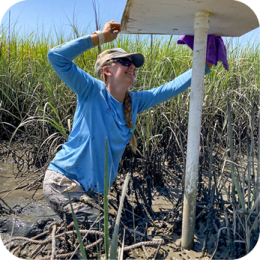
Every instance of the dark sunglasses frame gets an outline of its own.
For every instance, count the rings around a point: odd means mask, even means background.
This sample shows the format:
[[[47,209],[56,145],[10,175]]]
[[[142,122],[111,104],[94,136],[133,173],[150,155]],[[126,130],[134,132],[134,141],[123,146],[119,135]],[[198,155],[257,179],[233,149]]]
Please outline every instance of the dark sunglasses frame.
[[[136,67],[135,63],[127,58],[118,58],[116,59],[115,59],[106,64],[105,66],[107,66],[113,63],[120,62],[123,66],[127,66],[128,67],[132,65],[133,63]]]

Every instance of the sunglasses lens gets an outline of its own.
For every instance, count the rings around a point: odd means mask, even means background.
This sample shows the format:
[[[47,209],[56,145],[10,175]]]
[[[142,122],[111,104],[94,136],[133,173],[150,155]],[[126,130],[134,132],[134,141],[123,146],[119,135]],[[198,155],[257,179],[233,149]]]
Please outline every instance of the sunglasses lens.
[[[126,66],[129,66],[133,63],[131,61],[125,58],[126,59],[122,59],[122,64]]]
[[[133,62],[126,58],[121,58],[116,60],[119,62],[124,66],[131,66],[131,64],[135,64]]]

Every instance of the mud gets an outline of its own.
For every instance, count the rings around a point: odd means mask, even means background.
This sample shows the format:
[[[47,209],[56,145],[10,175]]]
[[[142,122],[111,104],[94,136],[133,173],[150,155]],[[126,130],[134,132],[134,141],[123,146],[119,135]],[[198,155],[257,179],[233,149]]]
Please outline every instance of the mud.
[[[36,191],[25,191],[22,189],[15,190],[5,197],[4,196],[13,189],[18,186],[19,182],[25,177],[14,177],[15,173],[15,166],[11,163],[0,163],[0,177],[2,181],[0,187],[0,193],[4,200],[15,213],[15,215],[10,215],[0,216],[0,231],[2,240],[4,241],[17,236],[30,238],[43,232],[49,224],[56,220],[61,222],[61,220],[49,207],[43,195],[42,188],[40,188]],[[165,232],[165,226],[162,226],[161,232],[158,228],[150,227],[147,230],[147,234],[157,238],[166,237],[166,244],[162,245],[157,255],[157,259],[198,259],[200,258],[207,259],[207,257],[202,257],[202,249],[205,236],[203,233],[206,225],[200,224],[196,230],[194,250],[182,250],[180,246],[181,232],[181,213],[173,232]],[[176,183],[172,182],[166,182],[164,188],[158,187],[154,190],[152,198],[152,209],[155,214],[167,215],[176,209],[176,204],[182,195],[182,191],[176,187]],[[142,259],[146,258],[146,255],[149,257],[154,255],[158,247],[146,247],[146,254],[145,254],[142,248],[138,248],[131,251],[125,255],[125,258],[130,259]],[[117,182],[120,183],[124,180],[119,176]],[[167,195],[171,193],[171,198]]]
[[[132,177],[124,205],[128,211],[123,211],[121,220],[130,228],[156,239],[163,239],[165,244],[152,246],[139,247],[124,253],[124,259],[170,259],[175,260],[192,259],[210,259],[214,255],[214,259],[234,259],[246,255],[245,245],[240,243],[233,244],[233,249],[230,245],[230,238],[226,229],[219,233],[221,228],[230,227],[233,214],[231,204],[227,200],[227,196],[221,194],[215,190],[214,184],[208,189],[209,178],[207,173],[201,174],[199,179],[196,210],[194,250],[184,250],[181,245],[183,210],[183,167],[167,164],[159,160],[155,164],[153,160],[134,164],[122,160],[119,170],[119,174],[110,191],[110,201],[119,206],[119,199],[126,172],[131,172]],[[34,177],[34,190],[24,189],[24,185],[13,191],[26,176],[17,170],[17,166],[13,161],[0,162],[0,196],[16,214],[0,214],[0,231],[3,242],[17,236],[31,238],[47,230],[49,225],[55,221],[62,221],[48,206],[41,189],[42,173]],[[126,231],[125,246],[129,246],[146,240],[145,237],[134,236]],[[19,254],[23,258],[28,258],[33,248],[27,247]],[[123,229],[121,227],[118,238],[122,244],[123,236]],[[52,251],[50,243],[46,248],[44,256]],[[95,259],[95,250],[88,253]],[[131,212],[134,207],[135,220],[134,222]],[[223,205],[227,206],[226,219]],[[228,178],[227,188],[231,182]],[[258,236],[251,239],[257,240]],[[242,232],[238,228],[236,232]],[[230,252],[235,249],[235,253]]]
[[[3,241],[15,236],[31,237],[39,233],[41,233],[45,226],[47,224],[55,220],[60,220],[60,218],[51,210],[46,201],[41,188],[37,190],[26,191],[22,189],[15,190],[8,195],[7,194],[12,190],[17,187],[20,181],[25,178],[20,176],[15,177],[15,164],[8,162],[6,163],[0,162],[0,177],[1,181],[0,186],[0,195],[8,205],[15,213],[11,215],[0,215],[0,232]]]

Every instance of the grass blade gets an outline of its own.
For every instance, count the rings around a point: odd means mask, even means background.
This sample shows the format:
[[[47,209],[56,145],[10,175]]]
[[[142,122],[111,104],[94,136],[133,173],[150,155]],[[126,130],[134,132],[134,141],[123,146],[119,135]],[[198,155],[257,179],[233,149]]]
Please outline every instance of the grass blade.
[[[68,191],[69,204],[70,203],[72,214],[73,219],[75,227],[77,234],[78,241],[80,246],[80,250],[83,257],[83,259],[87,259],[86,254],[82,240],[78,225],[78,224],[75,213],[74,212],[71,201],[70,196]]]
[[[105,168],[104,193],[104,224],[105,242],[105,249],[106,259],[110,259],[108,258],[109,248],[109,241],[108,224],[108,162],[107,157],[108,159],[107,150],[107,138],[105,141]]]
[[[115,225],[113,234],[112,239],[111,247],[110,258],[112,260],[117,259],[117,255],[118,239],[119,226],[120,222],[121,214],[123,206],[123,204],[127,189],[130,177],[130,174],[127,174],[124,184],[122,192],[122,196],[120,202],[120,203],[116,220],[116,224]]]

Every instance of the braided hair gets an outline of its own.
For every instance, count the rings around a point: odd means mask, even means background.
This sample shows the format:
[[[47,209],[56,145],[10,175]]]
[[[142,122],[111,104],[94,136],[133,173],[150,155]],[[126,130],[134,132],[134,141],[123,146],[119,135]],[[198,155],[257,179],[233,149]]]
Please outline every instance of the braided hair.
[[[128,91],[125,93],[125,97],[123,105],[124,107],[124,112],[125,118],[127,125],[130,130],[132,134],[131,133],[130,143],[132,147],[132,151],[136,154],[137,144],[136,138],[133,132],[133,122],[131,116],[132,113],[131,98]]]

